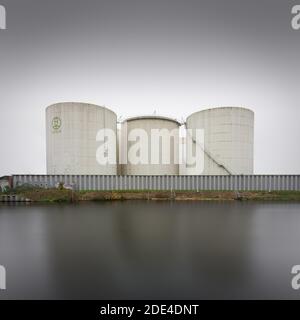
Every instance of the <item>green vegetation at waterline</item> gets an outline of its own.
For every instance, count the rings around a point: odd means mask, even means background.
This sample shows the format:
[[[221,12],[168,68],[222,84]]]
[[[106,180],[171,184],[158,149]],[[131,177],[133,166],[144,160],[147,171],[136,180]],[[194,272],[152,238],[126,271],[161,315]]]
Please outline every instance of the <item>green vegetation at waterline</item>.
[[[19,195],[34,202],[66,202],[89,201],[138,200],[151,200],[155,201],[162,200],[191,201],[202,201],[215,200],[232,201],[236,200],[243,201],[247,200],[264,201],[300,201],[300,191],[274,191],[270,192],[262,191],[245,191],[241,192],[225,191],[159,191],[150,191],[144,190],[138,191],[134,190],[130,191],[75,191],[64,189],[25,188],[17,188],[5,194],[14,194]]]

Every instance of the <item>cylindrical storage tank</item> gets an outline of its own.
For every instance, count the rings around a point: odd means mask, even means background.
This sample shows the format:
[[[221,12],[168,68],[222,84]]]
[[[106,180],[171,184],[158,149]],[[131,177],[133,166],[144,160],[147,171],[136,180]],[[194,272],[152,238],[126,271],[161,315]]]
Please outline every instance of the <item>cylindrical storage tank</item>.
[[[179,143],[179,131],[180,123],[173,119],[167,117],[155,116],[141,116],[127,119],[123,122],[121,127],[120,156],[121,171],[123,175],[179,175],[179,153],[178,149]]]
[[[115,175],[117,172],[116,157],[116,145],[117,117],[115,113],[107,108],[91,104],[69,102],[53,104],[46,109],[46,128],[47,172],[49,174],[99,175]],[[97,152],[101,153],[104,149],[103,158],[106,158],[105,152],[110,156],[108,163],[101,162],[97,156]],[[104,139],[108,134],[111,139]]]
[[[205,110],[194,113],[187,118],[186,123],[187,135],[186,133],[187,145],[187,173],[193,175],[217,175],[240,174],[253,174],[253,166],[254,160],[253,156],[254,142],[254,114],[251,110],[240,107],[219,107]],[[203,152],[201,157],[198,157],[197,161],[202,161],[203,165],[199,165],[195,166],[194,157],[193,153],[196,145],[201,147]],[[196,142],[196,129],[198,129],[199,136],[200,138],[202,129],[202,143]],[[193,152],[188,152],[192,150],[193,148]]]

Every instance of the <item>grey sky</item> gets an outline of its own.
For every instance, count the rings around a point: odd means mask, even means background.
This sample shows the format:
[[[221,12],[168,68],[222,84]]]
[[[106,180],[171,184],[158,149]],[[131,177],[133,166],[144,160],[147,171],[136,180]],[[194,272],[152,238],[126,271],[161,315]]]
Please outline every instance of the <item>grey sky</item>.
[[[45,109],[47,105],[62,101],[79,101],[105,105],[123,117],[144,114],[152,114],[155,109],[158,114],[171,116],[179,119],[204,108],[218,106],[245,106],[255,111],[255,173],[300,173],[300,132],[299,125],[300,117],[299,80],[300,68],[300,32],[291,28],[291,8],[300,1],[278,0],[128,0],[0,0],[7,10],[7,30],[0,30],[0,117],[1,121],[0,134],[1,151],[0,164],[0,175],[16,173],[45,173]]]

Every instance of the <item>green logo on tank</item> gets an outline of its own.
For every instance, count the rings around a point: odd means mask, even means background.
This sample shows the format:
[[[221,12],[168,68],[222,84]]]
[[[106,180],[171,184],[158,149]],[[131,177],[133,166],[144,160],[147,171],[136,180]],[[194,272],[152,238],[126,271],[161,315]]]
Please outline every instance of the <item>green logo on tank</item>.
[[[58,117],[54,117],[52,121],[52,128],[55,130],[59,130],[61,127],[61,119]]]

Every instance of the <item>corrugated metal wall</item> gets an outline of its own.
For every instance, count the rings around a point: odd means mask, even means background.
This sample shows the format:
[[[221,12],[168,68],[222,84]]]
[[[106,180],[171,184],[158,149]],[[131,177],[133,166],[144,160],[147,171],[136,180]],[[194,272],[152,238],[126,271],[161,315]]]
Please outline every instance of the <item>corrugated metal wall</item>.
[[[112,175],[108,176],[92,175],[13,175],[13,186],[16,187],[26,184],[48,188],[54,187],[61,182],[65,184],[70,185],[76,190],[168,190],[234,190],[245,191],[250,190],[273,191],[300,191],[300,175],[236,175],[232,176],[226,175],[211,176],[213,175],[202,176],[120,176]]]

